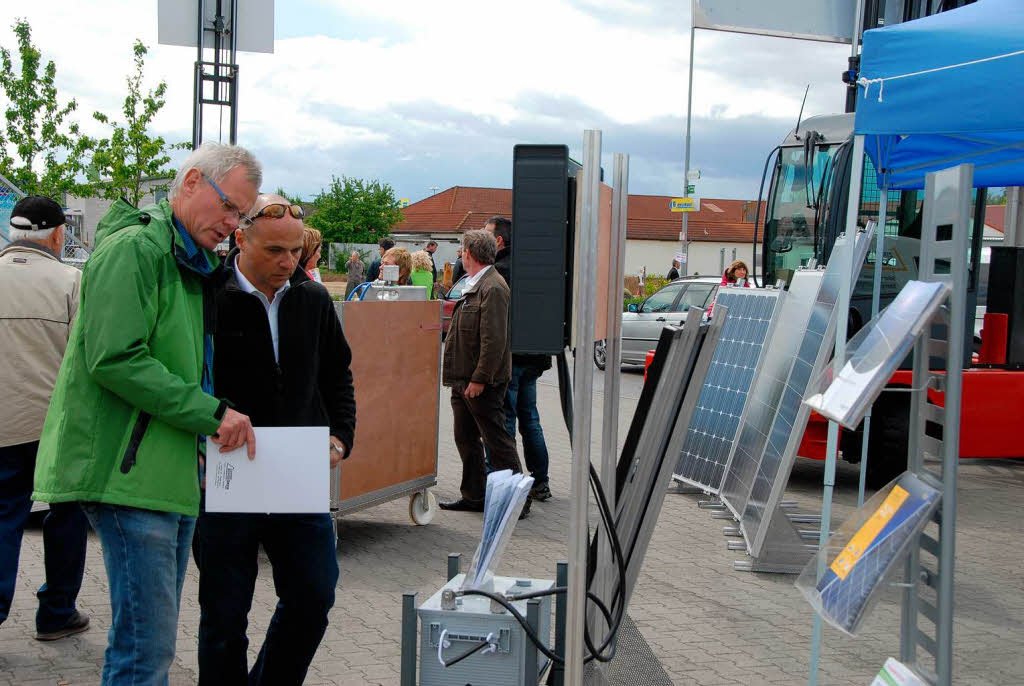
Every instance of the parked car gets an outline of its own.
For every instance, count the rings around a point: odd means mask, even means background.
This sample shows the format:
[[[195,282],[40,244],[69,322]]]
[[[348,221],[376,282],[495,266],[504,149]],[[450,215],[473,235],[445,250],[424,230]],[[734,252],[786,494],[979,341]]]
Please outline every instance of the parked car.
[[[465,275],[456,282],[447,293],[442,294],[442,339],[444,339],[449,329],[454,310],[458,302],[461,301],[469,275]]]
[[[720,279],[716,277],[684,277],[671,282],[647,298],[639,305],[632,304],[622,316],[621,343],[622,364],[644,365],[647,351],[656,347],[662,329],[668,325],[680,325],[684,322],[691,307],[699,307],[705,310],[714,300],[720,285]],[[599,369],[604,370],[606,362],[606,349],[605,340],[595,343],[594,360]]]

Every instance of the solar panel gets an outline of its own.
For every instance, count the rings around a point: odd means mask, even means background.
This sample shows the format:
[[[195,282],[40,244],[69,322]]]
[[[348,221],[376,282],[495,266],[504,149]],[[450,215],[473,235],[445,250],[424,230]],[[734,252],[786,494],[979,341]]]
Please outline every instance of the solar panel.
[[[763,347],[782,298],[782,291],[738,288],[720,289],[715,302],[716,308],[724,305],[728,310],[718,342],[683,444],[673,478],[697,486],[710,493],[718,493],[746,399]]]
[[[781,403],[785,400],[786,382],[794,363],[794,355],[798,348],[801,335],[807,327],[824,272],[820,270],[801,269],[794,274],[786,297],[779,309],[777,326],[772,330],[755,377],[751,385],[722,483],[720,495],[722,500],[737,517],[743,513],[749,493],[771,433]]]
[[[655,386],[650,402],[640,421],[639,436],[633,449],[624,449],[620,457],[618,472],[626,474],[619,491],[619,499],[613,516],[626,564],[625,601],[628,602],[663,502],[665,491],[664,485],[679,449],[680,439],[671,444],[678,423],[685,422],[687,415],[681,409],[691,376],[697,366],[697,355],[709,330],[717,331],[718,327],[701,326],[699,316],[689,317],[683,328],[667,327],[663,329],[655,355],[660,361],[661,369],[657,378],[646,382]],[[596,542],[605,535],[602,524],[591,541],[588,571],[591,581],[589,589],[603,599],[608,607],[612,607],[612,590],[618,577],[617,567],[612,559],[603,556]],[[588,621],[594,634],[603,634],[606,629],[603,619],[592,605],[588,610]]]
[[[854,245],[848,245],[846,238],[837,239],[829,266],[825,273],[805,330],[798,338],[799,344],[798,351],[748,499],[740,521],[740,528],[747,542],[750,554],[756,557],[761,554],[770,529],[771,515],[778,506],[788,481],[799,444],[806,426],[809,410],[801,401],[812,378],[827,364],[835,338],[836,309],[841,283],[842,267],[850,249],[854,250],[854,270],[851,287],[855,284],[869,247],[874,226],[870,224],[866,232],[858,233]]]

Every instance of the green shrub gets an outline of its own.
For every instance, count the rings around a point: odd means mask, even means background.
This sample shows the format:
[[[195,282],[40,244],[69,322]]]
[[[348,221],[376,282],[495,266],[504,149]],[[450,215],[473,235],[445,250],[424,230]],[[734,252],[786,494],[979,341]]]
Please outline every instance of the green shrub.
[[[656,292],[669,283],[668,278],[649,276],[645,283],[645,296],[649,296]]]

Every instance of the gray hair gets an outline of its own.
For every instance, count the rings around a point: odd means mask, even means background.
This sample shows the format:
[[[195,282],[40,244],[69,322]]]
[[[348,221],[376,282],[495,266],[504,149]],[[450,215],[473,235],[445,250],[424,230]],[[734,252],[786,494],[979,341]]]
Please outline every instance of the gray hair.
[[[262,183],[262,167],[250,151],[239,146],[207,142],[192,152],[178,171],[168,193],[168,200],[174,199],[183,186],[186,174],[192,169],[197,169],[208,177],[215,183],[221,182],[229,172],[236,167],[241,166],[245,169],[247,178],[258,191]]]
[[[57,229],[63,228],[64,224],[46,229],[35,230],[27,229],[21,229],[10,226],[8,230],[8,237],[11,242],[18,241],[28,241],[36,243],[45,243]]]
[[[497,250],[497,244],[494,235],[489,231],[481,229],[467,231],[463,237],[463,244],[464,252],[468,252],[476,262],[485,265],[493,265]]]

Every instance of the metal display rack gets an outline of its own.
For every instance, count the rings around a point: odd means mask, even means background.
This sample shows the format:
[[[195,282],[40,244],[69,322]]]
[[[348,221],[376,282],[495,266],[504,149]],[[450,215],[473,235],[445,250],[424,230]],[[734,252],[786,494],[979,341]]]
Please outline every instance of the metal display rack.
[[[952,684],[955,537],[962,373],[965,339],[968,266],[969,223],[973,182],[973,165],[967,164],[927,175],[921,243],[920,280],[947,282],[952,288],[948,301],[948,316],[926,328],[915,345],[913,357],[913,379],[908,452],[908,469],[942,493],[942,504],[910,553],[904,569],[900,653],[901,661],[929,683],[944,686]],[[944,408],[929,401],[929,390],[944,391]],[[941,439],[928,430],[929,422],[941,428]],[[938,472],[932,467],[935,461],[941,464]],[[942,365],[935,365],[936,358],[942,358]],[[934,627],[934,634],[921,627]]]

